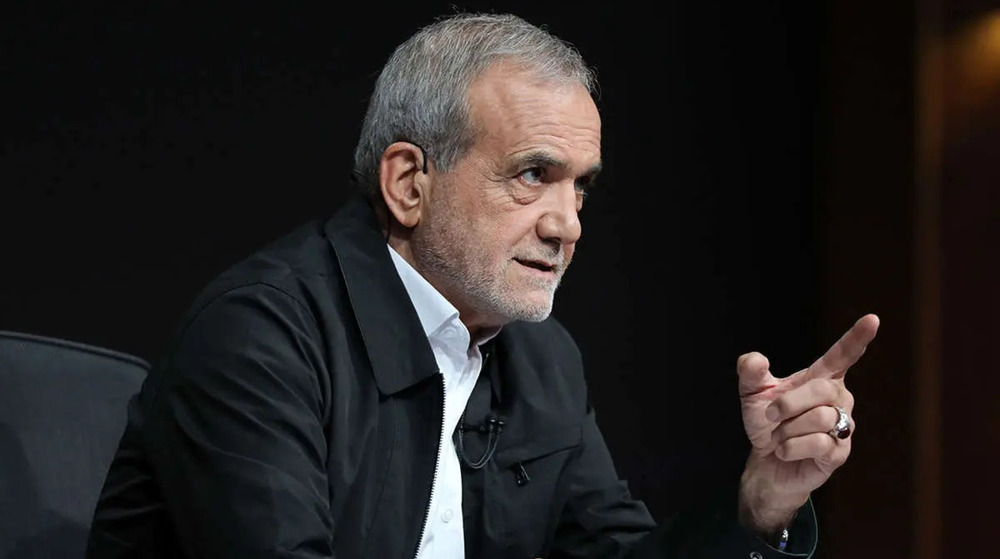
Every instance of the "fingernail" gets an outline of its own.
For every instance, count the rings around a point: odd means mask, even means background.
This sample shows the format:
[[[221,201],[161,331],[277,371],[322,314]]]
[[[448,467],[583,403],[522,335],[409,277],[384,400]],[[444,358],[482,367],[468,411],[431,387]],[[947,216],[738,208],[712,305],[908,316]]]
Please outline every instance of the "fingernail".
[[[778,419],[779,413],[778,409],[773,406],[769,406],[765,412],[765,416],[768,421],[774,422]]]

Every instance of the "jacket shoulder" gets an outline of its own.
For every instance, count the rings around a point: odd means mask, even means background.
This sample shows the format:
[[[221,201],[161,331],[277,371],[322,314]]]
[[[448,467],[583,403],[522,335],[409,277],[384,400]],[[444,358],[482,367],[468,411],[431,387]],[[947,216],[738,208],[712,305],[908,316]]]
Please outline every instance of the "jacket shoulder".
[[[284,308],[297,308],[296,313],[317,325],[321,317],[330,316],[330,309],[343,289],[342,276],[331,246],[324,233],[322,220],[314,220],[305,223],[253,252],[208,280],[179,317],[172,338],[171,349],[191,323],[199,319],[209,307],[216,308],[230,300],[254,299],[277,302]]]

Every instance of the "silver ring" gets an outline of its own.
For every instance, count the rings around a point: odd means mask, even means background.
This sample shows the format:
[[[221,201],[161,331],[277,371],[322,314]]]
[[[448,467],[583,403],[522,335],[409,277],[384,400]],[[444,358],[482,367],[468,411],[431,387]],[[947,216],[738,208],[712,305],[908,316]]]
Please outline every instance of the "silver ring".
[[[833,406],[835,410],[837,410],[839,417],[837,422],[834,428],[827,433],[835,439],[845,439],[849,437],[851,433],[850,422],[850,418],[844,409],[837,406]]]

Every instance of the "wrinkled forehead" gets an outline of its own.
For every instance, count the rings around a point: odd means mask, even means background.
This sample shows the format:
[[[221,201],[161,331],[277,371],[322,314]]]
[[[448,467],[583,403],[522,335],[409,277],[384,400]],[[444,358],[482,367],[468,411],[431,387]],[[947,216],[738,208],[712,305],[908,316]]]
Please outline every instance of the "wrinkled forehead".
[[[510,155],[527,150],[551,151],[554,156],[565,159],[579,159],[582,166],[593,166],[600,158],[601,120],[595,103],[586,87],[580,82],[543,79],[510,64],[498,64],[491,68],[471,84],[469,92],[469,116],[475,132],[475,143],[479,149],[495,152],[497,156]]]

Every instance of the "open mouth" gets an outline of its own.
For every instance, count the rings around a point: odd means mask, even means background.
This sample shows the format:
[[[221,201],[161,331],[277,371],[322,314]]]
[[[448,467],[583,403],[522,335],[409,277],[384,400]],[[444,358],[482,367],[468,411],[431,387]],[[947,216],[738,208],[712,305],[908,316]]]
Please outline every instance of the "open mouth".
[[[549,264],[545,262],[536,260],[528,260],[516,258],[514,260],[520,264],[524,266],[538,270],[544,272],[550,272],[550,273],[555,271],[555,266]]]

